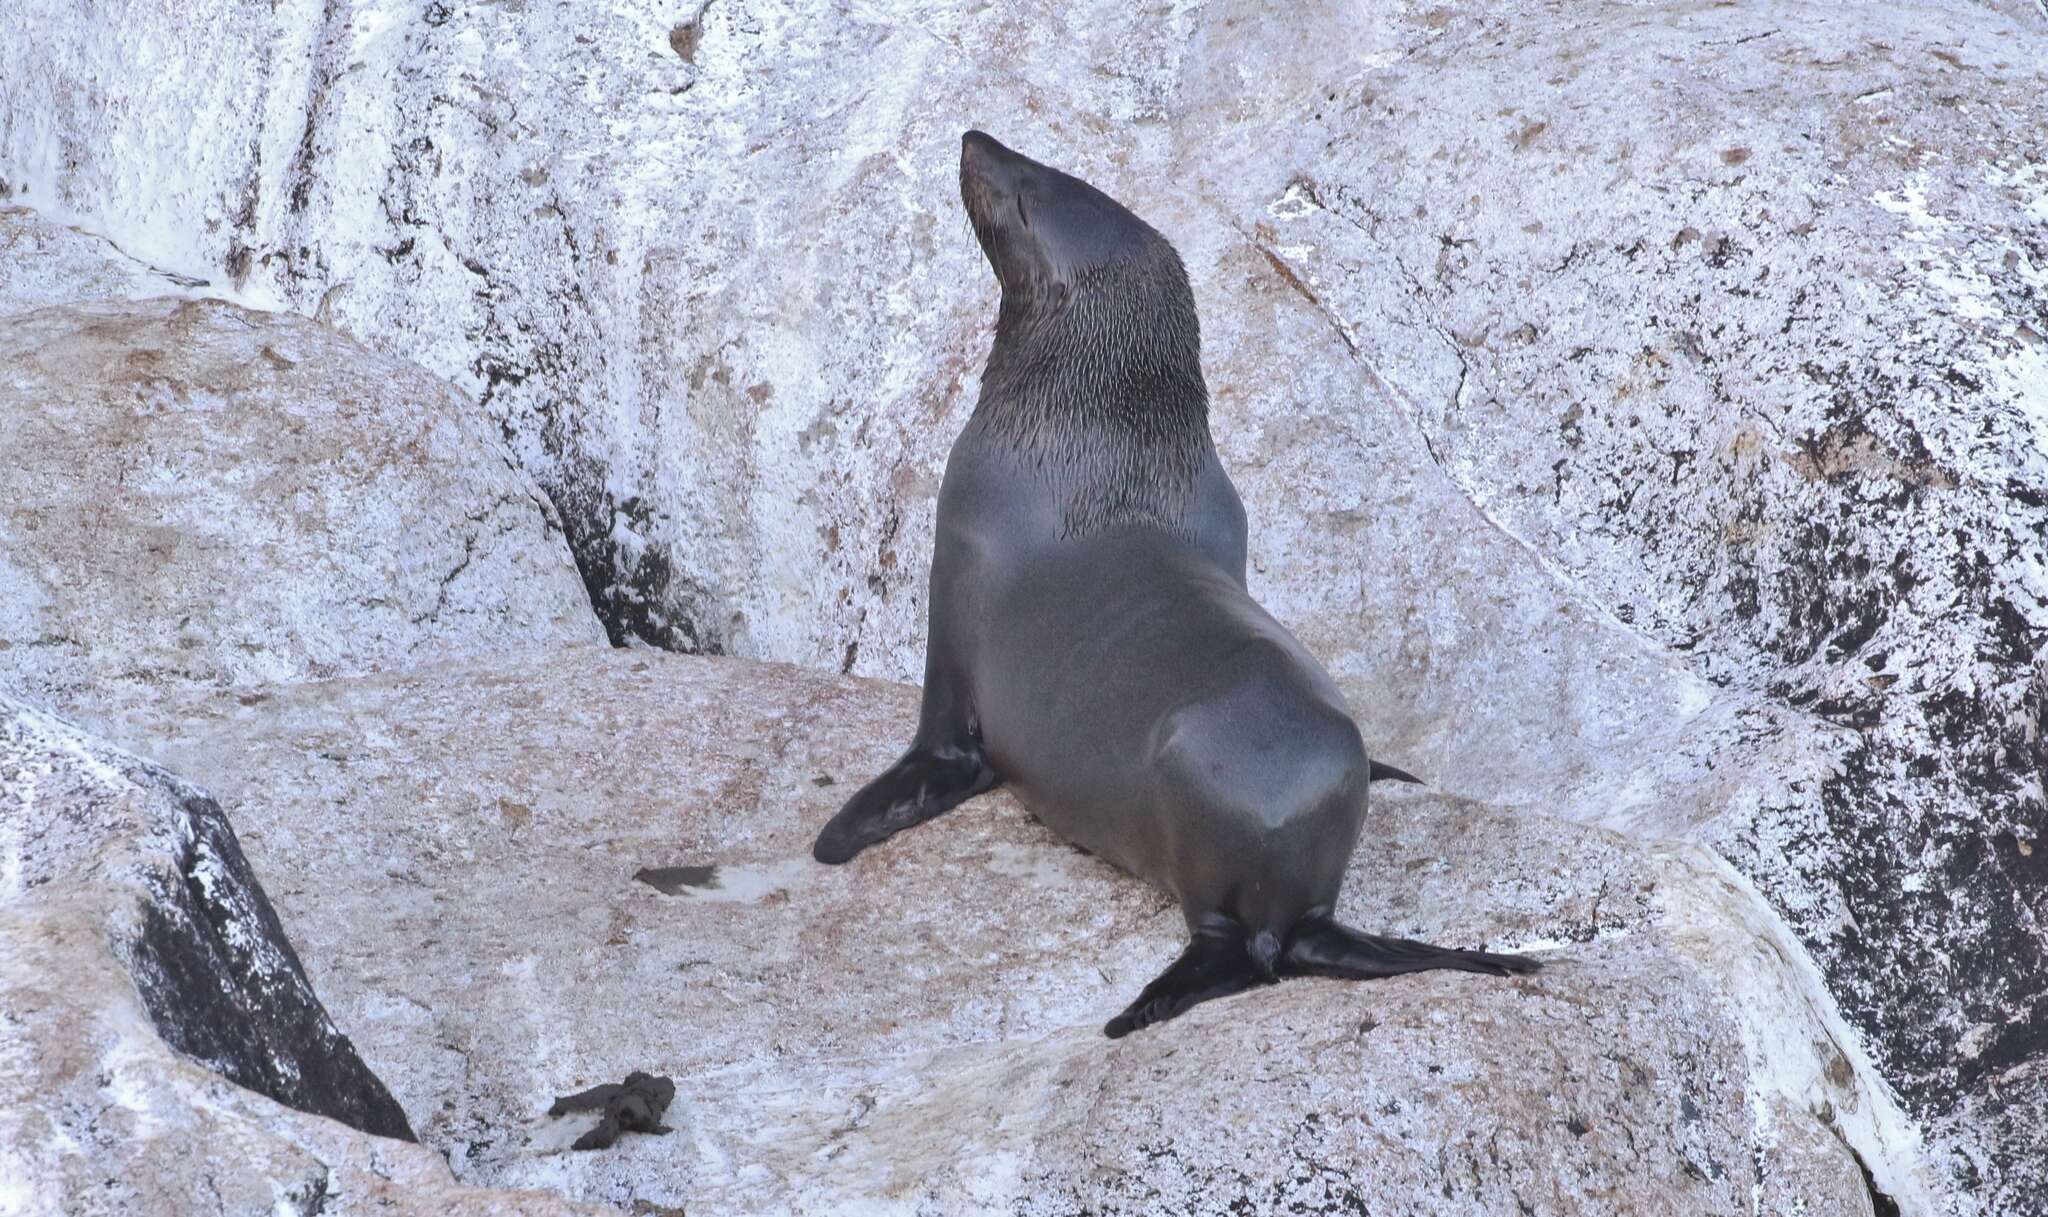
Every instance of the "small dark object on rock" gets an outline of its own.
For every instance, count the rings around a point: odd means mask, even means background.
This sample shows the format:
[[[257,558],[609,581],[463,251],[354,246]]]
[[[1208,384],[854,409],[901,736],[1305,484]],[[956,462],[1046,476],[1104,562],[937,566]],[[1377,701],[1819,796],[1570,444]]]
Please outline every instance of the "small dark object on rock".
[[[704,889],[715,889],[719,887],[719,868],[714,865],[691,865],[685,866],[641,868],[634,876],[636,880],[647,884],[667,895],[680,895],[685,888]]]
[[[671,1079],[635,1071],[628,1074],[624,1084],[603,1084],[578,1093],[556,1098],[547,1115],[556,1116],[583,1111],[602,1111],[598,1125],[577,1139],[571,1147],[574,1151],[609,1148],[623,1132],[666,1134],[673,1130],[659,1122],[674,1096],[675,1088]]]

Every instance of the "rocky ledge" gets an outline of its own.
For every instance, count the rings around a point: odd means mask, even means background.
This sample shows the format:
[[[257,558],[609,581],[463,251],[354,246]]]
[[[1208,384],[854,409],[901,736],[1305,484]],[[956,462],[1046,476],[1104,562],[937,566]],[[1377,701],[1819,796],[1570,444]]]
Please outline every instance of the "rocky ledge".
[[[604,649],[571,649],[163,703],[135,741],[217,791],[296,936],[316,983],[420,1130],[464,1181],[705,1213],[958,1211],[1071,1212],[1381,1211],[1630,1213],[1872,1212],[1869,1188],[1838,1128],[1873,1105],[1772,938],[1747,920],[1753,897],[1700,850],[1652,850],[1599,830],[1418,791],[1386,796],[1347,885],[1346,920],[1399,933],[1545,954],[1548,970],[1514,982],[1440,973],[1369,985],[1301,980],[1214,1003],[1164,1027],[1112,1043],[1098,1028],[1180,948],[1179,911],[1160,893],[1063,844],[998,792],[839,869],[811,862],[808,841],[852,786],[892,759],[915,717],[915,690],[776,666]],[[545,1119],[549,1099],[638,1069],[676,1078],[670,1137],[629,1137],[603,1153],[567,1152],[585,1121]]]

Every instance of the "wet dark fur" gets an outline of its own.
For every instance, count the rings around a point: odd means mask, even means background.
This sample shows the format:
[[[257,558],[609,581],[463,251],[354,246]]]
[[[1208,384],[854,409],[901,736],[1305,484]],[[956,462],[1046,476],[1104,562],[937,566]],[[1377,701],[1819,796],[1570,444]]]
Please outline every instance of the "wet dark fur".
[[[1071,283],[1039,275],[1004,289],[973,424],[1038,461],[1062,492],[1064,537],[1082,537],[1119,524],[1148,524],[1185,536],[1189,499],[1207,439],[1207,394],[1200,368],[1200,334],[1193,296],[1181,260],[1165,239],[1147,229],[1142,253],[1080,271]],[[994,239],[986,194],[963,179],[963,199],[985,249]]]

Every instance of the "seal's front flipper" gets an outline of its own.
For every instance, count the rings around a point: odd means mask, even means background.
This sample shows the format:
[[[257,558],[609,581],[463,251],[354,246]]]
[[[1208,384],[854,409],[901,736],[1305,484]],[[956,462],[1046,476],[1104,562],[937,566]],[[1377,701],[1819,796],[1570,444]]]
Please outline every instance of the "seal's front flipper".
[[[1349,979],[1372,979],[1438,969],[1461,970],[1503,976],[1537,971],[1542,964],[1528,957],[1447,948],[1412,940],[1365,934],[1325,918],[1306,919],[1293,928],[1277,968],[1282,976],[1319,976]]]
[[[1137,999],[1103,1028],[1106,1036],[1113,1039],[1178,1016],[1203,1001],[1227,996],[1271,980],[1270,973],[1262,974],[1241,925],[1203,927],[1171,966],[1143,989]]]
[[[862,787],[825,826],[814,843],[813,854],[818,861],[829,864],[845,863],[864,849],[896,833],[936,817],[997,784],[997,776],[977,745],[939,749],[913,747],[888,770]]]

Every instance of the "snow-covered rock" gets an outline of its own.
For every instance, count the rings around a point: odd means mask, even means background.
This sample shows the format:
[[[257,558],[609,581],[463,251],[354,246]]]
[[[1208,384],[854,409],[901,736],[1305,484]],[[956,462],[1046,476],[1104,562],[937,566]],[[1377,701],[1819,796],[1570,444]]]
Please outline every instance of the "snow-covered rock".
[[[203,791],[0,693],[0,1161],[0,1210],[10,1213],[231,1215],[396,1214],[552,1215],[591,1211],[550,1196],[473,1189],[457,1184],[436,1154],[412,1142],[406,1115],[323,1009],[222,811]]]
[[[177,684],[225,685],[346,673],[505,646],[602,640],[549,505],[511,460],[474,404],[436,378],[291,314],[264,314],[216,301],[168,299],[36,309],[0,322],[0,683],[53,707],[90,716]]]
[[[2048,164],[2048,32],[2028,4],[1503,4],[839,5],[791,0],[621,5],[108,3],[82,22],[67,4],[34,0],[4,17],[16,51],[0,81],[0,190],[222,292],[302,311],[450,377],[476,394],[552,501],[612,635],[902,678],[916,674],[933,501],[945,449],[972,404],[994,289],[956,205],[955,140],[973,124],[1109,188],[1180,244],[1204,315],[1217,438],[1250,506],[1255,588],[1339,674],[1377,747],[1450,791],[1639,835],[1711,845],[1784,917],[1925,1134],[1936,1183],[1911,1186],[1913,1146],[1848,1134],[1909,1210],[2007,1214],[2039,1208],[2048,1092],[2048,852],[2044,824],[2048,496]]]
[[[1169,897],[1065,845],[998,792],[837,869],[810,861],[807,844],[849,789],[892,759],[915,718],[915,690],[762,664],[631,651],[559,650],[277,689],[269,696],[170,698],[139,741],[220,791],[325,997],[434,1145],[469,1183],[557,1189],[582,1200],[684,1206],[693,1215],[776,1212],[1284,1212],[1868,1214],[1871,1199],[1838,1125],[1883,1116],[1782,954],[1797,951],[1729,915],[1755,902],[1699,849],[1647,850],[1611,832],[1419,792],[1383,798],[1340,911],[1352,923],[1455,942],[1543,950],[1552,966],[1526,981],[1437,974],[1368,985],[1298,980],[1207,1005],[1162,1028],[1110,1042],[1099,1027],[1178,951],[1185,932]],[[543,1119],[549,1098],[637,1069],[674,1077],[673,1136],[633,1137],[606,1153],[563,1152],[582,1126]]]

